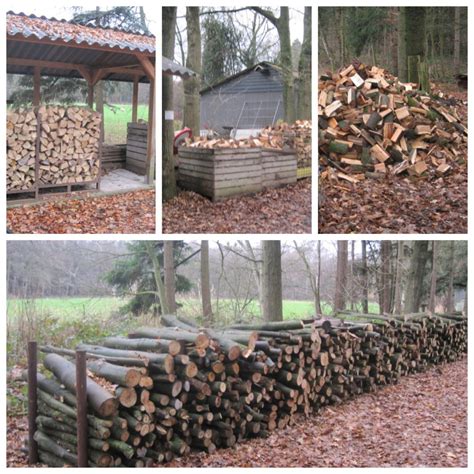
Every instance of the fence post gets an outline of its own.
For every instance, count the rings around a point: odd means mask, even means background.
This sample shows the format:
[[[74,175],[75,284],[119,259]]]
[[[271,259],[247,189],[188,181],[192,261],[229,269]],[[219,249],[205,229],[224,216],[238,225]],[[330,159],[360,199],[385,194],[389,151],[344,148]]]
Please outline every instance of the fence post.
[[[37,428],[36,420],[37,416],[37,341],[29,341],[27,346],[28,368],[28,456],[29,464],[32,465],[37,464],[39,460],[38,453],[38,446],[34,438]]]
[[[87,408],[87,383],[86,360],[86,352],[78,349],[76,352],[76,388],[77,410],[77,457],[78,467],[88,467],[88,431]]]

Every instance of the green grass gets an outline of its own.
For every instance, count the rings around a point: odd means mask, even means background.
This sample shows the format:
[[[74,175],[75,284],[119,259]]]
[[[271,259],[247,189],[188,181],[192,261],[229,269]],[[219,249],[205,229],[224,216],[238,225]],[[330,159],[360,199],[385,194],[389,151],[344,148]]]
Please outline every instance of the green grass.
[[[7,305],[7,313],[9,318],[15,318],[25,311],[25,306],[34,305],[34,310],[39,314],[47,314],[52,317],[62,319],[74,319],[93,316],[101,318],[109,317],[112,313],[117,312],[120,307],[126,302],[122,299],[114,297],[81,297],[71,298],[65,297],[63,298],[39,298],[30,300],[20,299],[9,299]]]
[[[127,123],[132,121],[132,105],[124,105],[118,104],[113,107],[104,106],[104,122],[105,144],[122,144],[126,143],[127,127]],[[138,105],[137,118],[148,121],[148,105]]]

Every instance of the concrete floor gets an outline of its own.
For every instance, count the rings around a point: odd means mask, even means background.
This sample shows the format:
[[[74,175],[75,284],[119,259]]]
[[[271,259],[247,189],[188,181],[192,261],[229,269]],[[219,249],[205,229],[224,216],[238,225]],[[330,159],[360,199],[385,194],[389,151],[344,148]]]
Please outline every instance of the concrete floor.
[[[116,169],[109,172],[101,178],[100,185],[100,191],[105,192],[130,191],[150,187],[145,182],[145,177],[124,169]]]

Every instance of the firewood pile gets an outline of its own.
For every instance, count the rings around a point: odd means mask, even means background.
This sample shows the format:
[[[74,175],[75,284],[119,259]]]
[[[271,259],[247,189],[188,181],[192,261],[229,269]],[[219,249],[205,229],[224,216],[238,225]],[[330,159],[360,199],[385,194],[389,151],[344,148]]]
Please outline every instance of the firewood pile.
[[[41,126],[39,164],[39,178],[42,183],[49,184],[76,183],[89,182],[95,180],[99,173],[99,149],[101,125],[101,115],[85,108],[73,107],[67,108],[52,106],[50,107],[40,107],[38,111]]]
[[[323,74],[319,80],[318,119],[319,149],[319,161],[322,168],[321,178],[340,179],[356,183],[368,177],[379,178],[389,175],[402,175],[421,176],[429,175],[442,176],[454,170],[467,159],[467,128],[465,120],[458,112],[455,103],[416,89],[416,84],[403,83],[383,69],[359,64],[351,65],[333,74]]]
[[[21,108],[16,110],[9,110],[7,113],[7,189],[14,191],[27,190],[33,187],[35,180],[35,160],[37,133],[37,119],[35,113],[30,109]]]
[[[250,137],[246,139],[218,138],[196,137],[193,139],[188,138],[185,142],[187,146],[195,148],[205,148],[209,149],[218,148],[266,148],[282,150],[291,149],[296,149],[297,155],[297,164],[298,168],[311,167],[311,148],[312,122],[309,120],[297,120],[294,124],[289,124],[284,122],[272,127],[265,127],[257,137]]]
[[[36,185],[54,185],[91,182],[98,178],[99,172],[99,153],[101,126],[101,115],[85,108],[73,107],[43,106],[36,109],[28,109],[22,108],[7,112],[7,155],[8,159],[7,174],[7,190],[23,190],[30,189]],[[37,128],[38,120],[40,133],[38,143]],[[38,148],[38,163],[36,163],[37,146]],[[38,182],[34,181],[37,172]]]
[[[196,327],[192,322],[172,316],[162,316],[163,328],[139,328],[126,337],[108,337],[98,346],[83,344],[77,347],[87,352],[89,376],[88,385],[89,466],[152,466],[189,453],[191,449],[212,452],[221,447],[229,447],[246,438],[264,436],[291,423],[293,414],[299,411],[308,414],[327,404],[339,403],[357,394],[374,390],[377,386],[396,382],[400,376],[422,370],[432,365],[456,360],[467,351],[467,319],[461,315],[438,315],[416,314],[409,317],[389,317],[357,314],[357,322],[345,322],[341,319],[289,321],[250,325],[241,324],[214,330]],[[41,348],[46,354],[44,367],[55,375],[51,379],[38,374],[38,429],[35,435],[41,462],[51,466],[75,465],[77,461],[76,414],[74,351],[45,346]]]

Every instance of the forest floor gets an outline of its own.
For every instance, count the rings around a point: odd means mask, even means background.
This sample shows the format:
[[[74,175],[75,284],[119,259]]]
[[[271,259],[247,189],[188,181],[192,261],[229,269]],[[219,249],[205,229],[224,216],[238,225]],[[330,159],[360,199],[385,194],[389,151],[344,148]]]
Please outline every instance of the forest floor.
[[[382,388],[374,393],[364,394],[338,406],[325,407],[319,414],[306,418],[298,416],[296,423],[286,429],[276,431],[266,439],[257,439],[245,441],[230,449],[220,450],[213,454],[195,453],[185,458],[175,460],[167,465],[173,467],[453,467],[467,467],[467,358],[454,363],[434,368],[424,373],[403,377],[399,384]]]
[[[467,233],[467,209],[468,191],[467,154],[462,165],[453,163],[453,169],[445,176],[438,177],[433,174],[426,177],[414,177],[388,176],[384,179],[367,179],[354,185],[346,182],[330,183],[327,179],[319,184],[319,192],[323,197],[320,203],[318,225],[320,234],[338,233]],[[436,84],[435,90],[441,90],[464,102],[457,107],[457,113],[467,121],[467,91],[461,90],[454,85]]]
[[[125,234],[147,234],[155,232],[155,190],[140,190],[126,193],[94,197],[93,194],[84,198],[56,199],[36,204],[12,208],[7,210],[7,227],[14,233],[82,234],[114,233]]]
[[[229,198],[218,202],[214,202],[196,193],[188,191],[182,191],[174,198],[163,204],[163,234],[178,233],[235,233],[280,234],[311,233],[311,179],[301,179],[295,184],[275,189],[269,189],[253,195]]]
[[[219,450],[211,455],[201,452],[167,463],[167,467],[413,467],[467,467],[467,357],[459,361],[430,369],[426,372],[402,378],[399,384],[381,388],[373,393],[362,395],[340,405],[323,408],[320,413],[306,418],[298,415],[292,426],[276,431],[266,439],[254,439],[245,441],[232,448]],[[20,450],[24,438],[27,434],[27,420],[25,414],[15,416],[11,400],[25,396],[24,389],[12,388],[9,382],[9,399],[7,450],[7,467],[27,467],[27,458]]]

